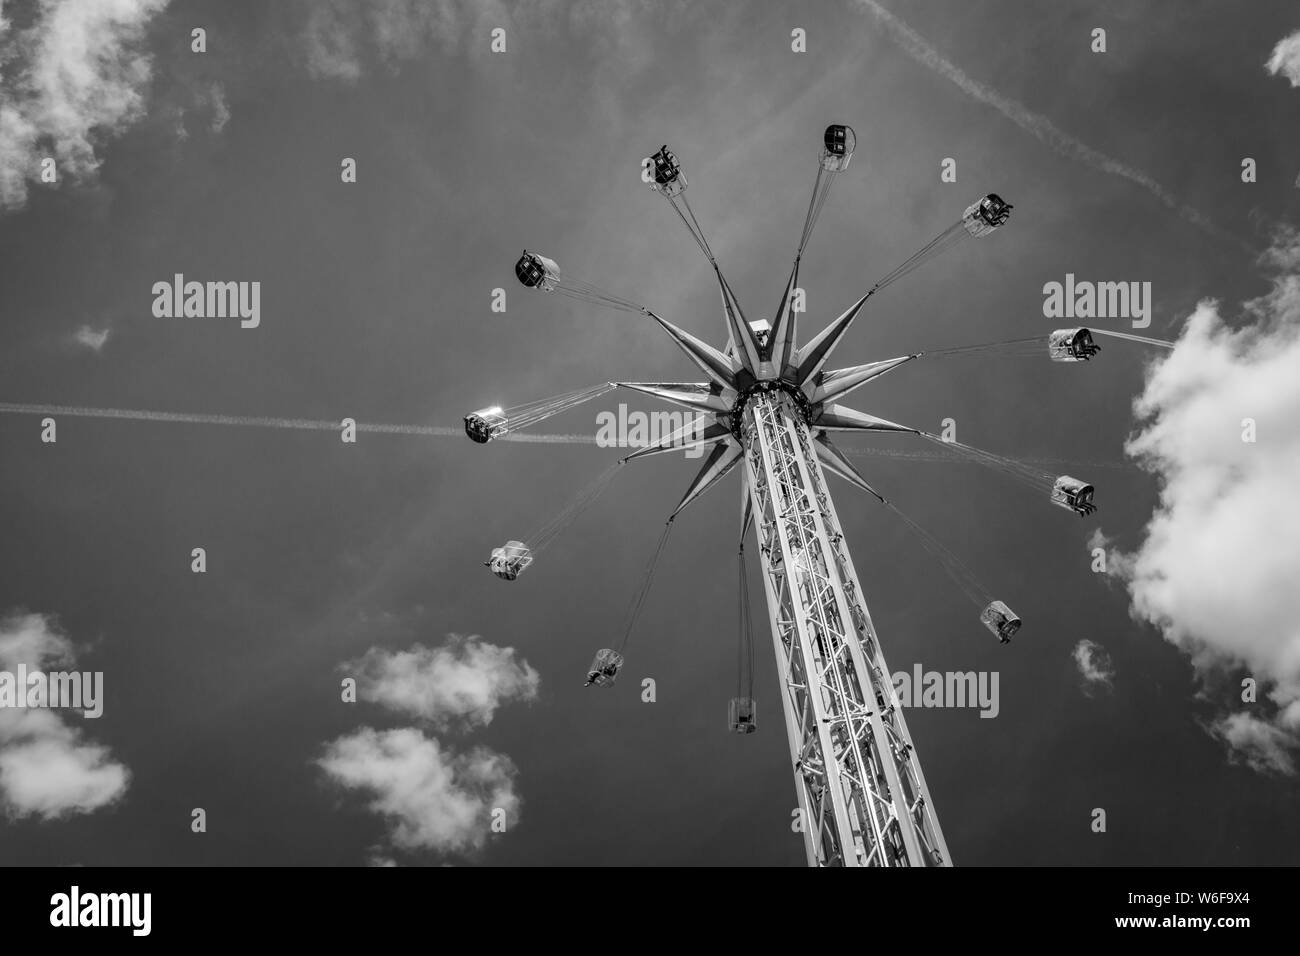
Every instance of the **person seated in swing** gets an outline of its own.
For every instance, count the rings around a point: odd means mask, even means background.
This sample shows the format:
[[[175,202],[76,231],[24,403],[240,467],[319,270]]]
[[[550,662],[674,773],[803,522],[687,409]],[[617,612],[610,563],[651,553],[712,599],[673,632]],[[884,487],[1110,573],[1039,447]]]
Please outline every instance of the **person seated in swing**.
[[[608,686],[613,684],[619,669],[624,661],[622,655],[611,649],[603,649],[598,651],[590,667],[584,687],[594,684],[601,686]]]
[[[611,663],[601,668],[590,670],[584,686],[589,686],[603,679],[611,679],[615,677],[618,669],[617,665]]]

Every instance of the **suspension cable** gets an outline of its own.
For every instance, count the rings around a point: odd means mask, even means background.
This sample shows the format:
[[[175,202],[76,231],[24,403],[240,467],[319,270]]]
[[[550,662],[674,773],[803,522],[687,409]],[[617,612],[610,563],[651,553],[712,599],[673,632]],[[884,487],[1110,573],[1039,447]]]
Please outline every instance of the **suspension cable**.
[[[693,232],[698,235],[700,243],[711,263],[716,261],[715,260],[704,233],[692,208],[684,192],[679,195],[683,205],[690,217],[690,221],[694,228]]]
[[[661,194],[681,220],[694,241],[710,263],[716,267],[716,261],[702,229],[683,191],[675,195],[663,191]],[[676,202],[680,198],[681,206]]]
[[[922,351],[918,356],[942,357],[993,352],[1003,352],[1016,355],[1040,355],[1048,344],[1048,337],[1042,336],[1029,337],[963,346],[942,348]]]
[[[801,257],[819,219],[837,171],[833,170],[827,171],[819,160],[818,168],[801,236],[796,259]]]
[[[822,184],[824,167],[819,163],[813,189],[802,230],[797,257],[801,256],[811,233],[819,207],[818,199]]]
[[[958,244],[970,236],[963,220],[958,220],[910,256],[877,282],[872,292],[880,290],[914,271],[922,265]]]
[[[1096,335],[1104,335],[1120,339],[1172,349],[1176,346],[1170,341],[1107,330],[1094,328],[1090,326],[1089,331]]]
[[[899,449],[872,447],[851,447],[839,446],[848,457],[865,459],[879,457],[907,460],[954,463],[982,463],[973,458],[957,454],[948,454],[926,451],[912,451]],[[1029,466],[1048,467],[1066,471],[1079,470],[1114,469],[1128,471],[1134,471],[1134,466],[1128,463],[1113,461],[1095,461],[1085,462],[1053,458],[1022,458],[1013,460]],[[946,446],[953,443],[943,442]]]
[[[652,585],[656,569],[667,542],[673,523],[673,518],[669,517],[644,573],[641,585],[629,606],[625,621],[624,635],[616,649],[622,654],[626,648],[636,624],[641,614]]]
[[[910,530],[916,535],[922,544],[939,562],[949,577],[970,601],[982,609],[993,601],[992,595],[975,574],[955,553],[890,502],[886,501],[885,506],[901,519]]]
[[[605,394],[616,388],[617,384],[608,382],[587,388],[581,389],[503,409],[500,414],[506,418],[508,429],[514,431],[531,426],[585,402]]]
[[[737,697],[753,698],[754,672],[754,650],[749,591],[743,540],[738,552],[739,580],[739,630],[737,650]]]
[[[548,545],[566,528],[589,507],[596,501],[612,481],[623,464],[621,460],[612,464],[595,479],[581,490],[562,508],[560,512],[548,520],[525,541],[534,556]]]
[[[649,310],[636,303],[606,291],[588,282],[565,275],[554,286],[554,291],[579,300],[591,302],[598,305],[620,311],[650,315]]]
[[[975,461],[986,465],[1023,483],[1036,490],[1043,490],[1044,481],[1050,490],[1056,477],[1042,471],[1026,462],[997,454],[952,440],[946,440],[937,435],[921,432],[921,436],[930,441],[946,448],[952,448]]]

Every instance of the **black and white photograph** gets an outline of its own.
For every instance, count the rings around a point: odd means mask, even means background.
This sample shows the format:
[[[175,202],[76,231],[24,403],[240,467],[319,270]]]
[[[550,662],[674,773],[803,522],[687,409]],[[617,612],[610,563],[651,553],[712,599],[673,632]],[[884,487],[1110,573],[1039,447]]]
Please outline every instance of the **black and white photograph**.
[[[279,882],[272,869],[355,871],[339,886],[377,884],[373,868],[436,869],[439,887],[467,868],[992,868],[1033,886],[1037,868],[1105,874],[1107,890],[1063,900],[1117,937],[1163,928],[1249,939],[1249,874],[1300,865],[1300,4],[1290,0],[0,0],[0,878],[44,880],[23,922],[120,938],[163,935],[169,881]],[[998,875],[984,874],[959,891],[996,900]],[[1124,880],[1145,867],[1186,876]]]

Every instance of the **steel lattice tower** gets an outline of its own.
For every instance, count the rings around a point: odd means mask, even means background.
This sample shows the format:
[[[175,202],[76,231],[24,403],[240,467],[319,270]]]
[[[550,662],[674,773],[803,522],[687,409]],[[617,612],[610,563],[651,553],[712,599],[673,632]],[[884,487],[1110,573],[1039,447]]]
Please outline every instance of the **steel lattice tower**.
[[[890,677],[808,428],[790,397],[774,390],[749,403],[743,427],[747,489],[755,520],[784,713],[809,865],[942,865],[950,863],[942,831]]]

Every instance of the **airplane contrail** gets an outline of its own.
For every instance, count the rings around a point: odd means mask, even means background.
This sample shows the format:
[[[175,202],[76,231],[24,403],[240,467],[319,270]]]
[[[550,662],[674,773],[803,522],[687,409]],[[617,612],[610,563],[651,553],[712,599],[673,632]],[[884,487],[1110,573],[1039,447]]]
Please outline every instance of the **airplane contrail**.
[[[0,402],[0,413],[111,419],[146,422],[207,424],[226,426],[339,432],[342,421],[268,416],[242,416],[48,404]],[[969,463],[966,457],[929,450],[907,450],[877,447],[843,448],[847,456],[861,458],[888,458],[923,461]],[[356,422],[356,432],[433,437],[463,437],[463,428],[450,426]],[[572,433],[537,433],[513,432],[493,440],[527,443],[582,445],[597,445],[595,435]],[[1079,463],[1056,459],[1021,459],[1028,464],[1059,465],[1064,467],[1127,468],[1127,464],[1112,462]]]
[[[317,420],[310,419],[168,412],[146,410],[25,403],[0,403],[0,413],[35,414],[157,422],[190,423],[302,430],[320,430],[337,431],[341,429],[341,421]],[[422,435],[457,435],[461,430],[446,426],[429,426],[358,423],[356,431]]]
[[[296,418],[171,412],[148,410],[58,405],[52,404],[0,402],[0,413],[31,414],[154,422],[187,423],[299,430],[338,431],[342,428],[341,420],[327,420]],[[448,426],[357,422],[356,432],[441,437],[464,436],[463,428]],[[578,444],[595,444],[595,436],[572,434],[531,434],[513,433],[498,439],[523,442]]]
[[[884,25],[890,38],[914,60],[947,79],[971,97],[992,107],[1057,152],[1104,172],[1121,177],[1141,187],[1163,204],[1207,232],[1237,245],[1253,254],[1254,250],[1249,244],[1218,226],[1212,219],[1177,198],[1147,173],[1097,150],[1059,128],[1045,116],[1034,112],[1022,104],[977,81],[943,55],[909,25],[875,0],[854,0]]]

